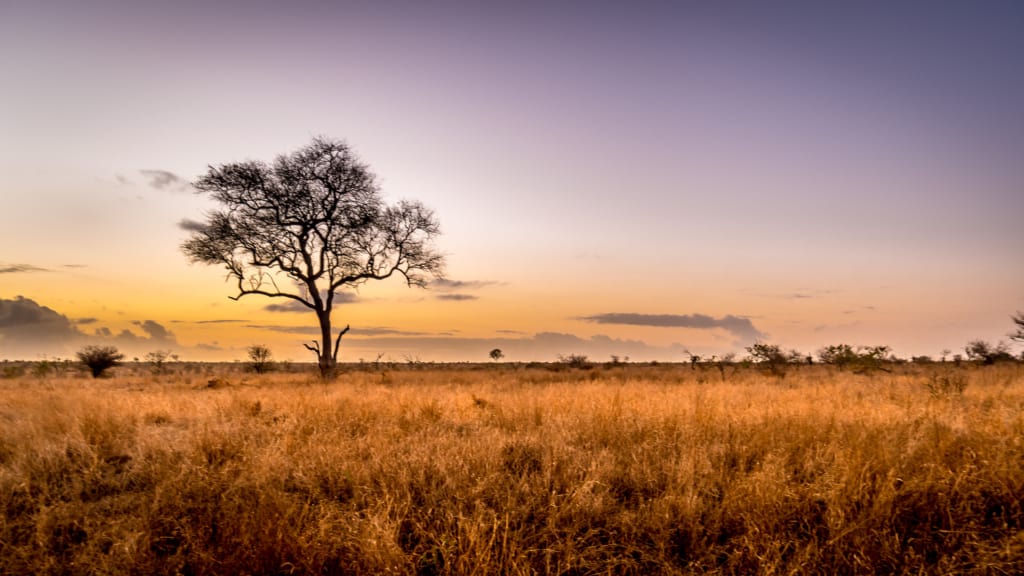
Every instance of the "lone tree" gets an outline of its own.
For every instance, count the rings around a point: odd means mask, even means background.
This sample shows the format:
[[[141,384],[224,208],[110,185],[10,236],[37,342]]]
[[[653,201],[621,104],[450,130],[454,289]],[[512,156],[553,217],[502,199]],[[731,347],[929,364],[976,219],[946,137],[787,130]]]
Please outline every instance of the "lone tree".
[[[431,278],[441,276],[445,260],[432,243],[441,230],[432,212],[417,201],[401,201],[391,206],[383,202],[373,175],[345,143],[317,137],[310,144],[290,154],[278,156],[272,166],[257,160],[212,167],[193,184],[198,191],[208,194],[223,207],[208,214],[205,223],[184,223],[191,235],[181,248],[193,262],[222,265],[238,285],[234,301],[251,294],[289,299],[311,309],[319,320],[320,338],[304,346],[316,354],[321,375],[328,379],[335,374],[339,344],[349,325],[332,335],[331,315],[336,291],[395,276],[402,277],[409,286],[424,287]]]

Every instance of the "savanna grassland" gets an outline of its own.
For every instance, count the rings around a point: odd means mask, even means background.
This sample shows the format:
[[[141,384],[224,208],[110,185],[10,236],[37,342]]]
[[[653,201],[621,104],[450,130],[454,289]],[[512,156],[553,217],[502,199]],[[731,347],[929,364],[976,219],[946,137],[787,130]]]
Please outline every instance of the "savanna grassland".
[[[857,375],[823,366],[791,368],[784,378],[763,374],[754,367],[719,370],[686,366],[426,366],[351,370],[327,385],[311,374],[254,374],[202,366],[174,367],[159,375],[126,366],[97,381],[78,374],[23,375],[0,380],[0,574],[1020,574],[1024,565],[1024,365],[1011,363],[985,367],[936,363]]]

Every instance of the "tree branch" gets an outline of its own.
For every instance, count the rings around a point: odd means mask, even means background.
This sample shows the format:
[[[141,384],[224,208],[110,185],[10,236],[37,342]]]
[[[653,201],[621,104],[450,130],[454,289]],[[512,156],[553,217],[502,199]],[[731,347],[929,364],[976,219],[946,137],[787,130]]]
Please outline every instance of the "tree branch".
[[[338,333],[333,352],[332,358],[336,364],[336,362],[341,340],[343,335],[344,335],[350,330],[350,325],[346,325],[346,327]]]

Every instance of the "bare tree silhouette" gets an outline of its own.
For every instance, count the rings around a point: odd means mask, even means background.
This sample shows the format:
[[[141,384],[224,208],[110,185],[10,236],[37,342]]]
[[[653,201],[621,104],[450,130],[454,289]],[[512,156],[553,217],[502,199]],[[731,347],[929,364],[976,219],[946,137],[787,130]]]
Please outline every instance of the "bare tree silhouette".
[[[432,212],[417,201],[402,201],[390,206],[382,201],[373,175],[345,143],[317,137],[312,143],[291,154],[278,156],[272,166],[255,160],[212,167],[193,184],[197,190],[209,194],[224,207],[208,214],[204,224],[189,223],[190,237],[181,248],[193,262],[223,265],[238,284],[234,301],[251,294],[292,299],[316,313],[321,337],[304,346],[316,354],[321,375],[326,378],[334,376],[341,337],[350,330],[348,325],[332,337],[331,318],[336,291],[399,275],[411,286],[425,287],[429,279],[441,276],[445,260],[432,244],[441,229]]]

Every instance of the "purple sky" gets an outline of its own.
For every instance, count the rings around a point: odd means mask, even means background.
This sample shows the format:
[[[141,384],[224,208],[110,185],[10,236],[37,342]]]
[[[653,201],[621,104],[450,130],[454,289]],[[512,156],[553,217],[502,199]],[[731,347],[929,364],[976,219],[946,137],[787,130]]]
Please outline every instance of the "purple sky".
[[[810,351],[828,343],[891,344],[899,354],[938,354],[971,338],[1001,339],[1010,329],[1009,314],[1024,308],[1024,111],[1024,4],[1017,2],[518,2],[514,3],[364,2],[60,2],[8,0],[0,5],[0,187],[6,224],[0,228],[0,301],[15,303],[19,294],[71,320],[89,318],[116,334],[126,329],[147,344],[146,319],[174,331],[175,347],[231,357],[251,341],[271,341],[281,357],[305,353],[288,332],[200,322],[265,314],[253,326],[306,327],[313,319],[265,311],[266,301],[230,302],[221,272],[191,267],[179,251],[181,218],[199,218],[207,205],[184,185],[213,164],[290,152],[319,134],[347,140],[376,172],[389,198],[416,197],[435,209],[443,225],[451,279],[476,282],[472,299],[369,287],[335,319],[401,333],[352,338],[349,359],[379,350],[431,359],[481,359],[496,340],[530,358],[637,346],[641,356],[673,359],[683,347],[708,354],[740,349],[752,332],[731,333],[726,317],[745,318],[770,341]],[[715,318],[711,327],[587,321],[610,314]],[[0,317],[0,358],[23,330]],[[548,351],[546,333],[576,338]],[[76,343],[94,329],[77,324]]]

